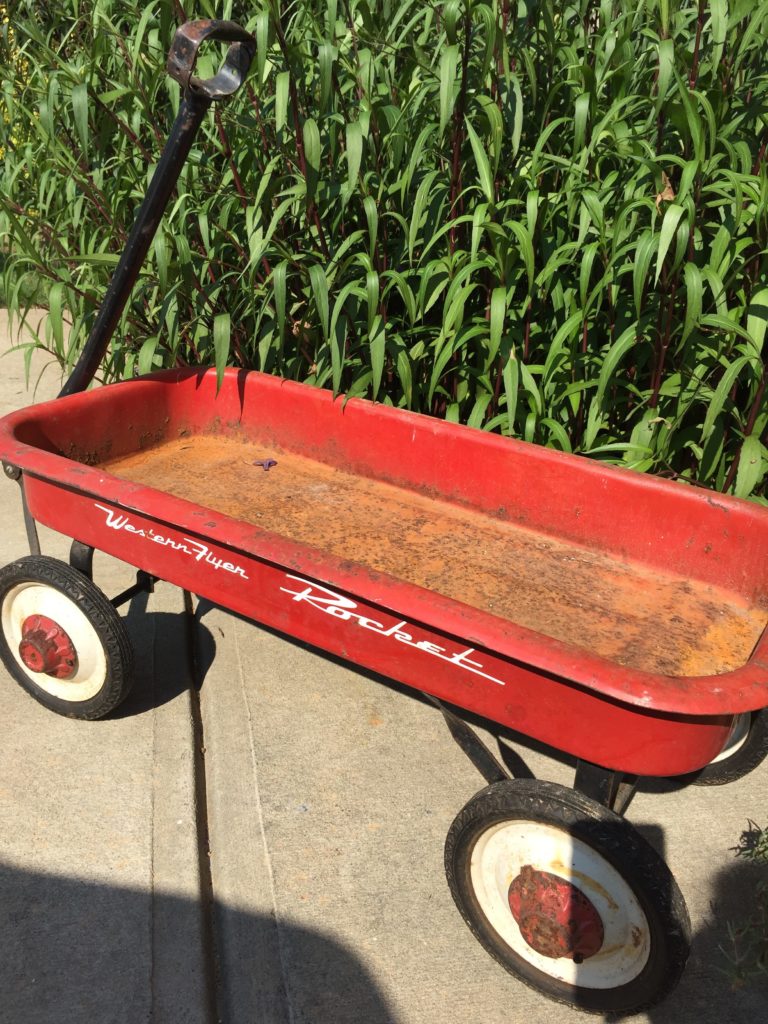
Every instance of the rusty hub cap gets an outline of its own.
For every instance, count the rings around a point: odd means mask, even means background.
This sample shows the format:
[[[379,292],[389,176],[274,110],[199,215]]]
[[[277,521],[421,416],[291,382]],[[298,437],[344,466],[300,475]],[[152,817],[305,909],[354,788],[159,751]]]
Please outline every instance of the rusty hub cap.
[[[73,644],[66,632],[50,618],[40,615],[32,615],[25,619],[21,627],[22,637],[19,647],[19,654],[24,665],[33,672],[42,673],[61,679],[68,679],[75,675],[77,664],[77,655]]]
[[[577,887],[567,880],[553,874],[535,869],[530,865],[524,865],[509,887],[508,897],[510,908],[525,941],[539,954],[553,958],[567,957],[578,963],[596,954],[602,946],[604,938],[603,922],[593,904]]]

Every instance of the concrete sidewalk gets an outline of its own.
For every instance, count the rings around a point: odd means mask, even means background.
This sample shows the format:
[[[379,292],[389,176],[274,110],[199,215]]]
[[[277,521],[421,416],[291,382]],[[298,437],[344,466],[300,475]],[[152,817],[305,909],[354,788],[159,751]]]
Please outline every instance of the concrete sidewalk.
[[[128,700],[109,721],[78,722],[52,714],[30,698],[0,669],[0,976],[0,1022],[4,1024],[175,1021],[203,1024],[210,1020],[195,806],[194,749],[185,625],[181,592],[166,586],[123,609],[136,656],[136,685]],[[17,484],[4,480],[0,492],[0,565],[28,554]],[[22,355],[14,352],[0,360],[0,414],[29,403]],[[135,580],[133,569],[99,554],[95,560],[95,581],[108,595],[118,594]],[[37,354],[32,365],[32,384],[42,372],[36,399],[56,396],[60,375]],[[41,529],[42,552],[67,560],[69,541]],[[5,311],[0,311],[0,351],[7,352],[10,342]]]
[[[124,706],[106,722],[84,723],[59,718],[33,702],[0,669],[0,1024],[79,1024],[83,1022],[226,1024],[511,1024],[558,1024],[579,1019],[576,1012],[548,1001],[504,973],[478,946],[453,905],[443,874],[443,843],[452,819],[484,782],[450,737],[437,711],[414,696],[203,602],[197,606],[196,662],[199,696],[189,691],[187,640],[181,594],[170,585],[159,585],[148,601],[136,600],[126,613],[138,661],[137,688]],[[659,782],[638,793],[627,816],[666,858],[688,903],[695,935],[692,957],[679,987],[661,1007],[625,1020],[671,1024],[724,1024],[765,1019],[768,984],[732,991],[723,972],[728,920],[744,919],[756,873],[730,853],[750,817],[763,824],[768,803],[768,764],[728,787],[706,789]],[[27,552],[16,486],[0,487],[3,517],[1,565]],[[0,412],[29,403],[18,354],[0,362]],[[515,747],[537,777],[571,784],[573,765],[521,742]],[[101,555],[95,580],[112,595],[132,581],[131,570]],[[68,542],[45,533],[43,551],[67,558]],[[37,398],[55,393],[59,377],[50,372]]]

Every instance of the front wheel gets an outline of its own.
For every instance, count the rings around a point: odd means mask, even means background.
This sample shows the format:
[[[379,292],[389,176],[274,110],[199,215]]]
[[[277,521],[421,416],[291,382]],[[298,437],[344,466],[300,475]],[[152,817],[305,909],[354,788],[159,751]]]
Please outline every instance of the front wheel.
[[[32,555],[18,560],[0,569],[0,658],[10,674],[26,691],[47,708],[65,716],[83,719],[99,719],[113,710],[129,692],[133,675],[133,656],[130,641],[122,620],[104,594],[86,577],[66,563],[49,557]]]
[[[457,816],[446,839],[445,864],[449,886],[460,913],[483,947],[511,973],[549,997],[589,1012],[632,1013],[659,1001],[676,985],[690,949],[690,924],[684,900],[666,864],[634,828],[616,814],[582,794],[558,785],[532,780],[515,780],[493,784],[476,795]]]

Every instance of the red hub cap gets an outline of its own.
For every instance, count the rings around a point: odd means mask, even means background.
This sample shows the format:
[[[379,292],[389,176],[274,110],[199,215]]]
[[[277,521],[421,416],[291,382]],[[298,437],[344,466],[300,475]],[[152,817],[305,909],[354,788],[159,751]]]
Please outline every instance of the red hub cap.
[[[603,945],[604,929],[600,916],[591,901],[571,882],[553,874],[535,869],[530,865],[524,865],[519,874],[511,883],[508,894],[510,908],[525,941],[537,952],[544,956],[555,958],[567,957],[578,963],[596,954]]]
[[[44,673],[59,679],[69,679],[75,674],[77,659],[76,651],[67,633],[51,619],[41,615],[31,615],[22,624],[22,637],[19,647],[19,654],[25,666],[33,672]]]

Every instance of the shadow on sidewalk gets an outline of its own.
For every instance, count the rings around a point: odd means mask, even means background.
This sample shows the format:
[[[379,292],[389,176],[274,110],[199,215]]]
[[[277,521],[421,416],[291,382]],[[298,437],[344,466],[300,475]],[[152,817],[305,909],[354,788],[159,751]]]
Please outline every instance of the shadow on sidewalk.
[[[240,940],[235,982],[227,988],[227,975],[211,956],[201,964],[196,939],[201,933],[201,908],[194,900],[25,871],[0,863],[0,1024],[208,1024],[220,1020],[228,1024],[281,1024],[296,1020],[316,1024],[388,1024],[396,1019],[380,990],[360,960],[331,937],[289,921],[277,922],[271,917],[217,905]],[[218,997],[211,997],[218,984]]]
[[[0,978],[19,978],[15,1002],[8,1003],[0,989],[0,1024],[56,1024],[89,1020],[137,1024],[184,1020],[159,1011],[163,970],[173,975],[176,960],[182,977],[187,935],[200,925],[198,905],[170,896],[156,896],[155,915],[175,922],[168,931],[176,936],[170,946],[155,949],[156,968],[150,975],[130,943],[115,935],[115,919],[123,924],[145,914],[150,895],[23,873],[9,884],[30,892],[30,899],[13,913],[25,915],[40,913],[47,919],[42,944],[30,938],[21,953],[5,950],[16,928],[24,939],[35,931],[5,918],[7,883],[0,865]],[[224,990],[219,976],[217,1012],[223,1024],[288,1024],[391,1024],[398,1019],[360,960],[329,937],[295,923],[243,912],[220,904],[214,906],[214,917],[220,924],[225,918],[232,944],[226,953],[237,977],[235,989]],[[694,935],[691,956],[678,986],[661,1005],[627,1017],[582,1015],[581,1019],[625,1020],[626,1024],[735,1024],[764,1020],[768,996],[768,979],[734,990],[727,974],[728,923],[743,923],[751,909],[751,896],[762,869],[741,861],[726,866],[711,883],[709,913]],[[143,681],[127,705],[125,714],[136,714],[165,702],[190,684],[186,664],[162,675],[155,692]],[[195,619],[197,659],[195,675],[201,687],[216,653],[219,626],[207,627],[203,619],[216,605],[200,600]],[[184,627],[182,615],[153,613],[158,635],[179,640]],[[664,832],[658,825],[633,821],[635,827],[664,858]],[[579,1019],[572,1011],[560,1009],[541,998],[541,1020]],[[690,785],[689,780],[644,780],[644,788],[660,792]],[[454,1019],[445,1007],[435,1006],[434,1016],[419,1019],[417,1024],[443,1024]],[[116,993],[108,1014],[97,1008],[102,984]],[[420,700],[415,692],[365,671],[361,673]],[[248,994],[245,1002],[258,1004],[258,1015],[243,1012],[236,992]],[[132,604],[128,618],[139,624],[142,601]],[[299,644],[335,663],[347,664],[308,645]],[[132,1008],[120,1017],[114,1007]],[[525,740],[510,731],[507,740]],[[167,965],[158,974],[157,963]]]
[[[727,866],[716,875],[709,904],[710,911],[707,921],[693,936],[691,956],[679,985],[666,1001],[648,1011],[641,1019],[653,1024],[676,1024],[699,1021],[703,1024],[746,1024],[765,1020],[768,1003],[768,975],[740,987],[734,984],[727,956],[731,951],[729,924],[739,928],[746,924],[754,908],[752,897],[758,880],[766,881],[766,869],[760,865],[739,860]]]
[[[0,863],[0,1024],[226,1024],[394,1024],[399,1018],[360,959],[327,935],[292,922],[217,904],[214,915],[227,919],[228,934],[236,936],[234,980],[231,984],[212,956],[206,965],[198,961],[196,939],[201,930],[201,909],[194,900],[26,871]],[[719,970],[727,964],[719,947],[724,941],[727,920],[742,921],[749,908],[746,899],[757,877],[748,865],[736,864],[717,879],[712,921],[695,935],[692,956],[678,988],[661,1005],[623,1020],[635,1024],[736,1024],[764,1019],[768,983],[760,982],[734,991]],[[541,999],[542,1020],[580,1019],[577,1014]],[[436,1004],[434,1015],[418,1024],[438,1024],[451,1016]],[[583,1021],[601,1019],[585,1013]],[[606,1015],[606,1022],[623,1019]]]
[[[193,661],[193,645],[192,628],[197,633],[197,641],[205,651],[210,651],[211,661],[215,655],[215,641],[206,626],[198,621],[193,624],[183,609],[183,591],[174,587],[178,600],[179,612],[151,610],[149,593],[142,593],[131,599],[124,617],[124,621],[132,642],[135,663],[134,684],[126,700],[109,715],[111,719],[127,718],[147,713],[172,701],[189,688]],[[205,674],[194,673],[201,681]],[[157,586],[169,586],[160,582]]]

